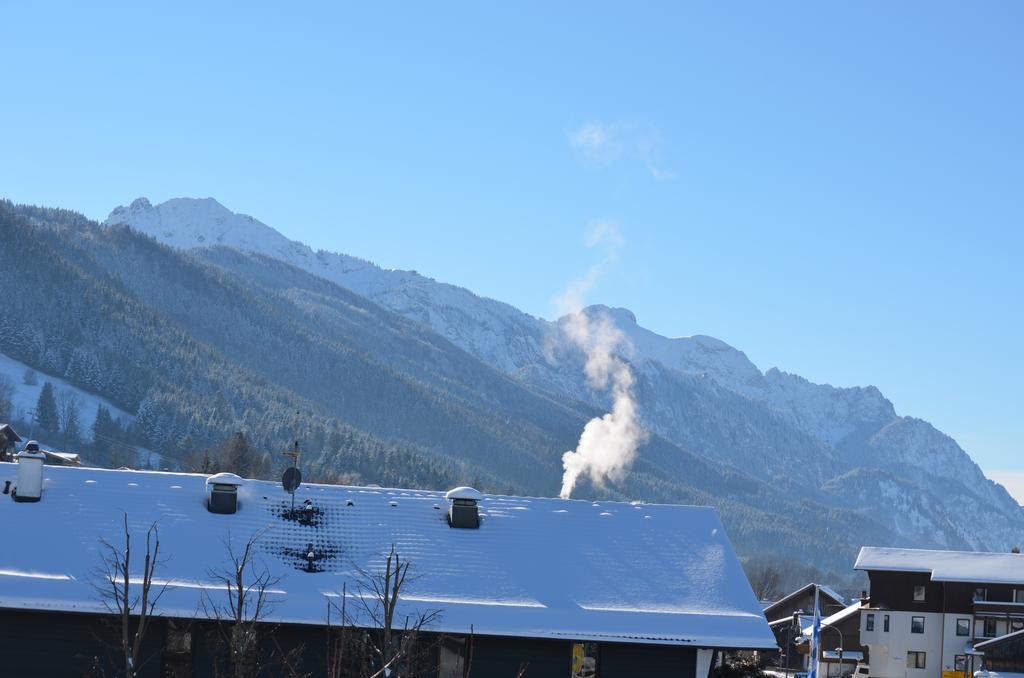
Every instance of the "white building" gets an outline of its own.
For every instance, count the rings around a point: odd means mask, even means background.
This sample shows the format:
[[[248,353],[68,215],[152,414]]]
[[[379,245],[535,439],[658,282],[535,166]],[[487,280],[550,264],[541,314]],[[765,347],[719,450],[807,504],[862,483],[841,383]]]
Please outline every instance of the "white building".
[[[870,581],[870,596],[861,609],[860,639],[867,650],[871,676],[881,678],[956,678],[971,674],[981,667],[980,654],[974,648],[975,643],[1024,628],[1024,555],[1011,553],[987,553],[863,547],[854,568],[867,573]]]

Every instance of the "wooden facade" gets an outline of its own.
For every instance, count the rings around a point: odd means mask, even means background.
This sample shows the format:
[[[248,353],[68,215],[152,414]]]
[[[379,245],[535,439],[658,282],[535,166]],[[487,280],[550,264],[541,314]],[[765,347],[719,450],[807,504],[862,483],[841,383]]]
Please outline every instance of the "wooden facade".
[[[987,670],[1003,673],[1024,673],[1024,631],[1010,634],[979,644],[978,650],[984,652],[984,665]]]
[[[888,571],[868,571],[871,590],[870,601],[873,608],[897,610],[911,610],[923,612],[969,614],[1005,618],[1024,616],[1024,608],[1020,607],[1014,591],[1024,590],[1024,585],[932,581],[928,573],[893,572]],[[924,587],[924,600],[916,600],[914,596],[915,587]],[[985,593],[981,598],[976,597],[979,589]]]

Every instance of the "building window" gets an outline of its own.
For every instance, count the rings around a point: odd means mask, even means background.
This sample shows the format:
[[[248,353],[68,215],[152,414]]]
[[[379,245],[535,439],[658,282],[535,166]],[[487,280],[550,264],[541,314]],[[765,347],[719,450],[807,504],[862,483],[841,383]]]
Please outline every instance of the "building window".
[[[166,629],[165,648],[167,652],[177,654],[187,654],[191,653],[192,646],[191,639],[192,641],[191,631],[187,623],[170,620],[167,625]]]
[[[987,589],[983,588],[976,588],[974,593],[973,600],[976,601],[983,601],[987,600]]]
[[[890,628],[890,615],[887,614],[883,616],[883,632],[889,633]]]
[[[985,619],[983,625],[983,637],[990,638],[997,636],[997,620],[993,619]]]
[[[438,665],[438,678],[462,678],[467,671],[466,642],[464,638],[448,636],[443,636],[439,644]]]
[[[874,631],[875,615],[873,614],[866,614],[865,621],[865,631]]]
[[[962,673],[966,671],[967,659],[967,655],[955,655],[954,660],[954,670],[958,672]]]
[[[913,616],[911,620],[911,633],[920,634],[924,634],[925,618],[922,616]]]
[[[1024,589],[1015,589],[1013,598],[1014,602],[1020,603],[1024,603]]]
[[[970,636],[970,619],[960,618],[956,620],[956,636]]]
[[[926,668],[926,653],[918,651],[907,651],[907,668],[924,669]]]
[[[578,642],[572,644],[572,665],[571,678],[592,678],[597,675],[598,651],[598,646],[596,642]]]
[[[921,602],[925,601],[926,591],[926,587],[922,585],[914,586],[913,593],[913,600],[916,602]]]

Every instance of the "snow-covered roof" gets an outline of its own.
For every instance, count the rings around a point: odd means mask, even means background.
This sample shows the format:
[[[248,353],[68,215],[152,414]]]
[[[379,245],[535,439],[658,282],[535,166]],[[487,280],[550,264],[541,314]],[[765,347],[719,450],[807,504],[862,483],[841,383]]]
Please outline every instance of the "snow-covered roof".
[[[951,551],[872,547],[862,547],[854,569],[868,571],[891,571],[927,573],[935,581],[1005,584],[1024,584],[1024,555],[1011,553]]]
[[[784,617],[778,619],[769,621],[769,626],[772,627],[785,624],[792,624],[793,616],[792,615]],[[800,614],[799,617],[799,623],[801,628],[813,622],[813,615]]]
[[[6,423],[0,423],[0,433],[11,442],[21,442],[22,438],[19,436],[11,425]]]
[[[833,626],[859,613],[862,604],[858,601],[840,611],[821,620],[819,625],[823,628]],[[809,625],[802,629],[803,635],[811,635],[813,628],[813,616],[812,619],[812,625]]]
[[[441,610],[441,618],[430,630],[476,634],[606,640],[729,648],[775,648],[775,642],[715,510],[705,507],[612,503],[482,495],[480,529],[450,529],[442,492],[306,484],[296,492],[297,506],[310,498],[316,511],[311,525],[300,523],[290,511],[292,498],[278,483],[248,480],[239,490],[237,514],[211,514],[206,508],[205,475],[89,469],[46,466],[42,501],[32,504],[0,500],[5,548],[0,549],[0,607],[95,612],[105,609],[93,588],[102,538],[117,544],[125,511],[137,543],[148,526],[157,520],[165,562],[155,576],[173,584],[159,604],[158,615],[194,617],[202,594],[224,596],[211,574],[227,565],[226,538],[239,547],[255,534],[260,560],[277,578],[270,621],[323,625],[329,600],[337,601],[343,585],[353,597],[360,571],[380,571],[392,543],[411,565],[409,589],[402,601],[405,611]],[[315,544],[317,572],[304,572],[306,545]],[[17,478],[17,465],[0,462],[0,481]]]
[[[75,453],[63,452],[42,449],[41,452],[52,461],[70,465],[81,465],[81,458],[79,454]]]
[[[982,651],[1010,640],[1024,638],[1024,630],[1018,630],[998,637],[983,641],[974,644],[974,649],[978,651]]]
[[[842,656],[844,661],[860,661],[864,659],[863,651],[853,650],[843,650]],[[826,660],[839,660],[838,652],[835,650],[822,650],[822,658]]]

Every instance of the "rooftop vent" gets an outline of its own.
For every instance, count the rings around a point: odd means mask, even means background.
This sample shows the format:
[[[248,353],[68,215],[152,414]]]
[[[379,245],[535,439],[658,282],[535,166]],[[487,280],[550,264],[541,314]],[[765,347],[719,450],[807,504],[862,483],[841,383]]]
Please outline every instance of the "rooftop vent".
[[[232,473],[218,473],[206,479],[207,503],[208,510],[212,513],[223,514],[234,514],[237,510],[237,500],[238,488],[244,484],[244,479]]]
[[[447,492],[445,498],[450,502],[448,515],[449,525],[454,528],[467,528],[474,529],[478,528],[480,523],[477,503],[483,496],[479,491],[470,487],[458,487]]]
[[[12,497],[18,502],[37,502],[41,498],[43,475],[43,467],[46,456],[40,451],[39,444],[34,440],[28,442],[23,450],[16,455],[18,466],[18,475],[16,487],[12,492]]]

